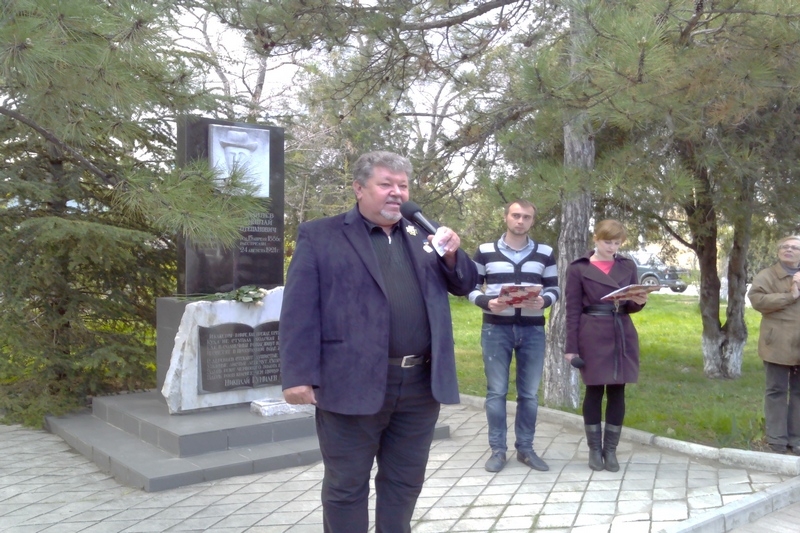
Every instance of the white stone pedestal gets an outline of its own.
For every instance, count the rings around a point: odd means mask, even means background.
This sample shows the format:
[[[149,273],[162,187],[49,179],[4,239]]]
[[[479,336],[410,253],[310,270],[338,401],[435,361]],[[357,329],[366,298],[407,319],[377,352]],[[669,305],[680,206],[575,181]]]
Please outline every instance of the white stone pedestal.
[[[161,392],[166,400],[170,414],[174,414],[209,408],[239,404],[265,399],[283,400],[281,385],[271,385],[220,392],[199,394],[199,327],[211,327],[228,323],[239,323],[254,327],[267,322],[279,320],[283,294],[283,286],[270,291],[260,303],[245,303],[233,301],[200,301],[191,303],[186,306],[175,341],[169,366]]]

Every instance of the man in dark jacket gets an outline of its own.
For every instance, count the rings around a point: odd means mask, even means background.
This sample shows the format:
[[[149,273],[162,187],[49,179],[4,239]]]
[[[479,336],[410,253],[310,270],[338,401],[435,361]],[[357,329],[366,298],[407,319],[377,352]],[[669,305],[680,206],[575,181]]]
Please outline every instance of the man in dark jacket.
[[[466,296],[477,280],[475,266],[461,249],[458,235],[446,227],[436,237],[444,252],[440,257],[421,228],[401,218],[400,205],[409,199],[408,184],[412,169],[408,159],[388,152],[374,152],[363,155],[355,164],[353,186],[358,205],[349,212],[299,225],[297,246],[288,271],[280,322],[280,351],[283,394],[289,404],[316,404],[317,431],[325,469],[322,490],[324,531],[330,533],[365,533],[369,528],[368,509],[370,470],[377,457],[375,531],[409,533],[412,514],[422,485],[440,403],[459,403],[448,292]]]

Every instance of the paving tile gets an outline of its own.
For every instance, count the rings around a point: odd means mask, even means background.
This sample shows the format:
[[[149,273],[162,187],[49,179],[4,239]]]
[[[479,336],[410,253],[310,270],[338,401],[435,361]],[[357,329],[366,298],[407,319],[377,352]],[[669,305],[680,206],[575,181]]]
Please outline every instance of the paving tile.
[[[430,509],[423,515],[423,519],[436,521],[448,519],[460,519],[469,508],[466,506],[448,506],[444,507],[438,507]]]
[[[654,501],[685,499],[687,498],[686,491],[686,487],[673,487],[671,488],[655,488],[653,491],[653,497]]]
[[[618,498],[619,492],[618,490],[591,490],[591,489],[583,494],[583,502],[616,502]]]
[[[681,500],[679,501],[674,500],[672,501],[658,501],[653,503],[651,513],[651,521],[683,520],[688,518],[688,507],[686,502]]]
[[[722,496],[718,494],[710,494],[706,495],[691,497],[687,498],[689,508],[694,509],[707,509],[721,507],[723,504]]]
[[[569,503],[580,502],[584,495],[583,490],[577,490],[573,491],[556,491],[550,492],[546,500],[547,504],[554,503]]]
[[[497,518],[501,516],[505,508],[505,505],[477,505],[468,508],[463,515],[464,518]]]
[[[446,533],[452,530],[457,520],[453,519],[451,520],[430,520],[420,521],[413,525],[412,530],[413,533]]]
[[[451,438],[433,442],[425,483],[414,513],[413,533],[462,531],[469,532],[501,531],[511,533],[535,530],[550,533],[651,533],[680,524],[679,517],[694,518],[737,502],[751,508],[748,498],[787,480],[792,476],[740,468],[640,444],[623,439],[618,452],[624,468],[618,473],[590,471],[586,463],[586,448],[582,428],[553,422],[541,415],[534,447],[552,467],[549,472],[536,472],[517,462],[510,451],[510,463],[498,474],[487,473],[482,467],[487,455],[485,413],[464,405],[444,407],[439,421],[450,426]],[[319,533],[322,521],[320,489],[324,469],[320,463],[259,474],[252,474],[152,493],[122,486],[82,456],[75,453],[57,436],[12,426],[0,426],[0,443],[7,452],[0,459],[0,522],[3,532],[100,533],[166,531],[232,533]],[[371,481],[370,512],[375,513],[374,482]]]
[[[612,513],[607,514],[597,513],[587,513],[581,512],[575,519],[573,532],[579,528],[585,528],[581,530],[589,530],[590,527],[596,527],[599,531],[608,530],[614,517],[613,510]]]
[[[602,515],[613,516],[616,511],[616,501],[602,502],[588,502],[584,501],[580,507],[579,513],[581,516],[586,515]]]
[[[569,527],[574,523],[576,516],[575,514],[568,513],[566,514],[543,514],[539,515],[536,524],[537,528],[547,529],[561,527]]]
[[[510,505],[505,508],[502,514],[502,517],[533,516],[540,514],[543,504],[530,504],[526,505]]]
[[[517,530],[522,531],[529,531],[534,523],[534,516],[520,516],[518,517],[503,517],[497,520],[494,526],[494,531],[513,531]]]
[[[459,519],[452,527],[451,531],[466,532],[483,532],[490,531],[495,523],[495,520],[491,519]]]

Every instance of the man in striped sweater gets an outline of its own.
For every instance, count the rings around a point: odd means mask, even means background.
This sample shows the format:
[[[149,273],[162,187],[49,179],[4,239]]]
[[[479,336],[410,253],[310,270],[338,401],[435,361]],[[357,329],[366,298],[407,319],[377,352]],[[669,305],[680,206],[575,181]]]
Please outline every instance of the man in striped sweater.
[[[486,406],[491,454],[484,467],[489,472],[500,472],[506,463],[507,435],[506,403],[512,354],[516,355],[517,410],[515,420],[517,460],[536,470],[547,471],[550,467],[532,450],[538,406],[538,390],[543,370],[545,343],[545,321],[543,309],[552,305],[559,297],[557,267],[552,247],[529,239],[528,232],[534,224],[536,208],[530,201],[517,200],[507,205],[504,212],[507,230],[499,240],[480,245],[473,258],[479,273],[478,285],[469,295],[470,301],[483,309],[483,320],[481,342],[487,386]],[[541,286],[541,292],[535,297],[516,303],[499,298],[502,287],[508,285]]]

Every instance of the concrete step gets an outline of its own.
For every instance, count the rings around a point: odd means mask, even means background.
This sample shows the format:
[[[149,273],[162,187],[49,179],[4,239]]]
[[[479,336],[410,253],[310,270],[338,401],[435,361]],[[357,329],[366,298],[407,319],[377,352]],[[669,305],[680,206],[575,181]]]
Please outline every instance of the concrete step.
[[[314,417],[311,413],[278,415],[267,417],[251,412],[248,404],[171,416],[165,403],[155,391],[136,393],[94,398],[92,410],[67,416],[46,418],[46,429],[62,438],[73,448],[96,463],[103,471],[111,473],[120,483],[150,491],[159,491],[191,484],[309,464],[321,460]],[[449,438],[449,425],[436,425],[434,439]]]
[[[316,432],[313,414],[307,413],[265,417],[250,411],[249,404],[240,405],[175,415],[170,415],[162,396],[156,391],[93,398],[92,414],[99,419],[177,457],[187,457],[234,448],[315,436]]]
[[[47,429],[64,439],[70,446],[95,462],[103,471],[111,473],[120,483],[152,492],[165,490],[191,484],[309,464],[321,460],[317,439],[315,435],[274,442],[248,445],[186,457],[178,457],[148,443],[131,434],[101,420],[88,412],[66,417],[47,417]]]

